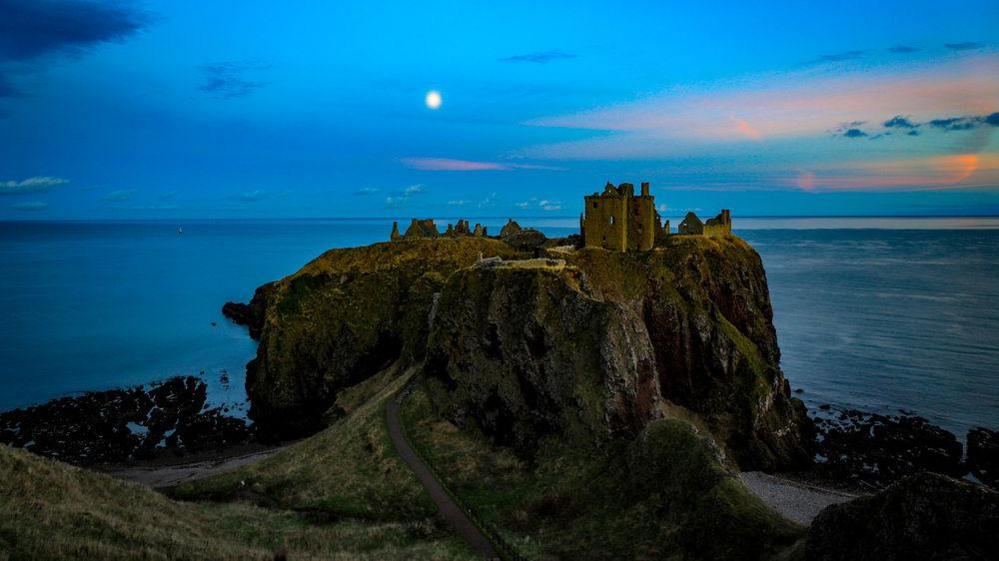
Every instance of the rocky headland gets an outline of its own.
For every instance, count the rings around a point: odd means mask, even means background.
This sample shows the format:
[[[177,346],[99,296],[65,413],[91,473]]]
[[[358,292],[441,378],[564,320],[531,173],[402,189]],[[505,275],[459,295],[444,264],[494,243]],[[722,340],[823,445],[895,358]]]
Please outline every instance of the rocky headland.
[[[531,559],[667,558],[686,559],[994,559],[999,497],[992,489],[954,479],[969,472],[986,485],[996,483],[997,438],[984,427],[968,435],[967,455],[955,436],[912,415],[886,416],[850,411],[831,412],[812,420],[782,374],[766,274],[756,250],[730,234],[665,236],[649,251],[620,252],[585,246],[581,237],[554,239],[511,222],[494,238],[465,224],[435,236],[429,227],[371,246],[330,250],[287,277],[259,287],[250,303],[227,303],[222,311],[259,341],[257,356],[246,366],[251,426],[205,406],[204,382],[180,377],[152,387],[98,392],[0,415],[0,441],[80,465],[134,462],[169,450],[182,454],[252,441],[303,440],[261,460],[203,480],[187,478],[167,493],[184,501],[247,502],[324,521],[421,521],[434,513],[417,482],[392,450],[384,423],[384,405],[407,388],[401,415],[414,446],[432,463],[438,477],[501,536]],[[807,528],[778,514],[745,486],[738,473],[752,470],[859,489],[864,496],[823,510]]]

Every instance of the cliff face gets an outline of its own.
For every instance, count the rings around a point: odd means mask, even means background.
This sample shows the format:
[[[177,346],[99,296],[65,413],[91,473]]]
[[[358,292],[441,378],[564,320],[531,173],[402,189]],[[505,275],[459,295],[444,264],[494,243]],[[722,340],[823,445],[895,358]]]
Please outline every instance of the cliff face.
[[[779,355],[765,275],[759,256],[739,238],[673,237],[660,249],[644,253],[622,253],[591,249],[566,254],[567,268],[509,266],[466,269],[453,276],[444,288],[430,338],[426,368],[433,402],[458,425],[475,424],[498,442],[512,444],[529,452],[541,437],[551,434],[599,439],[636,430],[663,413],[692,418],[711,431],[743,468],[772,469],[807,463],[808,421],[801,403],[791,398],[788,385],[779,370]]]
[[[610,435],[634,433],[660,414],[660,394],[649,337],[634,310],[596,297],[587,285],[580,270],[560,262],[533,261],[474,267],[455,272],[443,289],[434,321],[424,370],[436,404],[459,425],[474,423],[500,443],[530,454],[543,437],[554,435],[587,440]]]
[[[515,257],[515,252],[503,243],[488,239],[445,239],[441,238],[377,244],[365,247],[331,250],[313,261],[297,273],[257,291],[243,319],[259,334],[258,356],[247,365],[247,390],[251,400],[250,416],[271,436],[284,438],[304,435],[320,428],[340,389],[364,380],[399,358],[413,362],[422,356],[434,294],[440,291],[448,275],[475,262],[479,255]]]
[[[262,288],[245,311],[247,324],[259,326],[260,344],[257,358],[248,365],[247,388],[252,401],[251,417],[277,436],[296,436],[318,428],[330,416],[338,390],[365,379],[396,359],[412,365],[423,361],[433,406],[461,426],[474,426],[496,441],[530,455],[548,436],[593,444],[618,436],[637,434],[649,421],[665,416],[681,416],[707,429],[743,468],[771,469],[807,461],[804,407],[792,398],[779,368],[779,355],[764,271],[757,253],[736,237],[673,237],[652,252],[620,253],[591,249],[558,253],[559,260],[508,261],[523,255],[501,240],[472,237],[418,239],[328,252],[292,276]],[[503,263],[477,263],[479,254],[506,258]]]

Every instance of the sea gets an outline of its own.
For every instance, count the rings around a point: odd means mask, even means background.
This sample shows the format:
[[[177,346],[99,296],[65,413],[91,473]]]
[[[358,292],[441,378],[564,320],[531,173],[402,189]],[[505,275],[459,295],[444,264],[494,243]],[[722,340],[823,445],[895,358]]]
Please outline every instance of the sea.
[[[0,221],[0,412],[84,392],[151,383],[175,375],[197,375],[208,383],[210,401],[244,414],[247,408],[244,386],[245,365],[254,355],[256,346],[243,328],[229,323],[219,311],[225,301],[248,301],[257,286],[293,272],[325,250],[387,240],[392,221],[381,219],[329,219],[317,220]],[[735,218],[735,230],[760,252],[767,272],[784,373],[812,411],[824,404],[886,414],[915,413],[963,437],[970,426],[999,427],[999,218]],[[577,218],[520,219],[552,236],[576,232]],[[505,220],[499,218],[479,220],[496,232]]]

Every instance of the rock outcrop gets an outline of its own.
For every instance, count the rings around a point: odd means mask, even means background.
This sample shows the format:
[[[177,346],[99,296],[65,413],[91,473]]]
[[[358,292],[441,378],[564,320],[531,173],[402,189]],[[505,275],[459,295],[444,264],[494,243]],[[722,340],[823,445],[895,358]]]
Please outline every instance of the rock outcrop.
[[[255,314],[247,314],[260,325],[257,357],[247,365],[246,389],[251,400],[250,417],[259,423],[263,436],[286,438],[304,435],[323,427],[323,414],[333,405],[339,389],[359,383],[397,359],[416,361],[422,356],[428,329],[428,318],[437,294],[451,273],[474,263],[480,255],[514,258],[519,255],[503,242],[484,238],[437,238],[429,239],[407,239],[364,247],[330,250],[296,273],[257,292],[248,309],[265,310],[260,320]]]
[[[616,434],[633,434],[660,414],[660,395],[649,338],[635,310],[593,296],[579,269],[545,259],[468,268],[453,274],[441,294],[428,349],[425,372],[435,400],[447,416],[461,425],[476,424],[499,443],[530,454],[546,435],[591,441]]]
[[[994,431],[981,427],[977,427],[968,431],[967,442],[968,451],[967,456],[967,467],[979,480],[995,488],[999,482],[999,435]]]
[[[285,438],[318,430],[339,389],[359,382],[397,359],[413,365],[424,359],[435,406],[462,426],[477,425],[485,434],[526,454],[547,437],[570,438],[591,444],[640,431],[649,421],[664,416],[680,416],[710,431],[732,458],[744,469],[775,469],[809,461],[808,419],[800,402],[792,399],[782,374],[765,275],[758,254],[738,238],[674,238],[652,252],[633,254],[591,249],[555,253],[565,260],[521,259],[529,253],[497,239],[465,236],[416,239],[327,252],[301,271],[260,291],[247,309],[236,315],[261,328],[258,357],[247,366],[247,389],[252,402],[251,414],[262,430]]]
[[[809,423],[801,403],[791,398],[788,385],[779,369],[779,356],[765,276],[758,254],[739,239],[677,238],[660,250],[641,255],[589,249],[567,255],[568,265],[557,271],[550,267],[506,265],[498,268],[477,268],[460,271],[445,286],[430,337],[426,367],[434,403],[459,426],[473,424],[496,440],[529,451],[545,434],[604,437],[636,429],[657,415],[656,408],[695,419],[711,431],[742,468],[773,469],[808,463]]]
[[[860,482],[883,486],[922,471],[930,471],[958,477],[967,471],[961,463],[963,447],[954,434],[929,423],[927,419],[911,415],[888,416],[846,409],[829,418],[816,419],[818,435],[815,453],[819,460],[814,469],[818,475],[840,481]]]
[[[936,474],[925,473],[907,478],[877,494],[826,508],[814,520],[809,531],[803,558],[809,561],[850,561],[973,560],[998,559],[999,553],[996,538],[999,534],[999,493],[974,485]]]

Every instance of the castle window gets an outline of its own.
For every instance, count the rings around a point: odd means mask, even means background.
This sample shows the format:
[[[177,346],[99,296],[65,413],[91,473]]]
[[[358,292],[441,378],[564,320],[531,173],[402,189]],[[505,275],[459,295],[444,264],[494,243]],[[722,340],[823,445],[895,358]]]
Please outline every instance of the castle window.
[[[592,205],[595,210],[598,206],[598,204],[595,200],[592,204]]]
[[[610,216],[610,224],[612,224],[612,225],[616,223],[615,218],[614,216]]]

